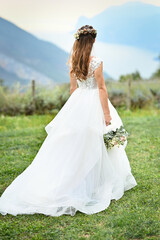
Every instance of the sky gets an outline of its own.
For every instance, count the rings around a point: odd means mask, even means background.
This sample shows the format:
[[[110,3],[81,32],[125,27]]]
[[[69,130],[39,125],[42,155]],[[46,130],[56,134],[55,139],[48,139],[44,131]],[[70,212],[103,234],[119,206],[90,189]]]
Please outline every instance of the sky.
[[[0,0],[0,17],[4,18],[14,23],[23,29],[42,39],[52,42],[69,53],[74,41],[74,37],[70,32],[74,30],[77,22],[80,16],[84,16],[90,18],[102,12],[106,9],[112,6],[117,6],[129,2],[135,2],[137,1],[131,0],[65,0]],[[104,70],[111,76],[117,80],[121,74],[125,74],[139,70],[143,77],[148,77],[158,68],[158,62],[154,61],[155,56],[154,53],[135,48],[134,47],[111,44],[104,43],[96,41],[95,50],[95,54],[104,59]],[[139,0],[138,2],[152,4],[156,6],[160,6],[160,0]],[[103,53],[107,51],[107,55]]]
[[[73,30],[79,17],[83,15],[89,18],[94,16],[111,6],[118,5],[128,2],[133,2],[133,0],[79,0],[81,1],[73,0],[0,0],[0,16],[16,24],[20,27],[30,32],[41,32],[45,33],[50,32],[68,32]],[[160,0],[139,0],[142,2],[156,5],[160,7]]]

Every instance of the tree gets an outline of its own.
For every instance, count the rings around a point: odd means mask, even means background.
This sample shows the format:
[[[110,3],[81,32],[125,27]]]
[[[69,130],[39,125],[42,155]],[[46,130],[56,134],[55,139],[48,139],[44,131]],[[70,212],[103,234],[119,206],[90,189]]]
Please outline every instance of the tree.
[[[160,53],[159,56],[155,59],[158,59],[159,63],[159,66],[157,70],[152,74],[151,79],[156,79],[154,78],[159,79],[160,79]]]
[[[121,82],[125,82],[129,79],[131,79],[133,81],[137,81],[142,80],[142,78],[139,72],[140,71],[136,71],[136,72],[130,74],[122,75],[120,76],[119,81]]]
[[[2,79],[0,79],[0,86],[4,86],[4,80]]]
[[[4,85],[4,80],[2,79],[0,79],[0,87],[5,91],[9,90],[8,89],[8,87]]]
[[[151,78],[154,79],[155,78],[160,79],[160,67],[152,76]]]

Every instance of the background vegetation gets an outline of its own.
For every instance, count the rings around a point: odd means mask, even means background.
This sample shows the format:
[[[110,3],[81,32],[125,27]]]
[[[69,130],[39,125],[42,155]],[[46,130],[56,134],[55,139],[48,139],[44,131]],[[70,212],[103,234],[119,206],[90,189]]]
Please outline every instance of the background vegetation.
[[[5,86],[5,81],[4,83],[2,79],[0,82],[0,114],[13,116],[23,114],[23,115],[42,114],[57,113],[63,106],[69,97],[70,95],[70,83],[66,83],[53,86],[50,85],[46,86],[37,85],[36,82],[35,90],[35,94],[33,94],[32,88],[31,84],[27,86],[23,86],[17,83],[11,88]],[[158,74],[160,71],[159,70],[149,79],[142,79],[138,71],[137,72],[120,77],[119,81],[115,81],[109,78],[106,82],[106,86],[108,91],[109,97],[113,105],[117,108],[121,108],[125,110],[127,108],[128,96],[130,100],[130,109],[132,110],[140,108],[150,109],[151,108],[160,109],[160,77]]]

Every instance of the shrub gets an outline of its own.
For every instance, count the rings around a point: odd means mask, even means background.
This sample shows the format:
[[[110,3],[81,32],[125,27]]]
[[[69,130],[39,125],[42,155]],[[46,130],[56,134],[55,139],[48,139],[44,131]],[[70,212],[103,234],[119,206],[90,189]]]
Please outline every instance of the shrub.
[[[154,97],[155,105],[157,108],[160,108],[160,90],[158,90],[150,89],[150,91],[153,97]]]
[[[140,108],[140,109],[151,103],[152,99],[151,97],[144,95],[142,91],[138,89],[137,89],[134,96],[131,98],[131,108],[135,109],[136,108]]]
[[[50,114],[57,113],[64,105],[68,99],[70,95],[70,83],[64,83],[64,84],[53,86],[42,86],[36,85],[35,99],[32,98],[31,86],[27,86],[23,87],[17,84],[11,90],[3,86],[0,86],[0,114],[8,115],[13,116],[23,114],[27,115],[38,114]],[[139,108],[150,107],[155,107],[160,108],[160,93],[159,82],[155,81],[140,81],[131,83],[131,109]],[[106,84],[109,97],[114,107],[126,108],[127,87],[127,83],[114,82]]]
[[[120,89],[111,89],[111,91],[109,91],[109,98],[114,106],[117,107],[121,107],[126,105],[126,92],[125,94],[124,90]]]
[[[18,87],[6,91],[3,87],[0,87],[0,114],[8,115],[13,116],[21,114],[30,115],[35,114],[33,113],[40,114],[51,113],[59,111],[63,106],[67,100],[70,95],[69,90],[68,84],[61,84],[63,85],[58,85],[55,87],[50,88],[46,87],[37,86],[34,101],[33,100],[30,87],[27,88],[25,92],[22,92],[20,88]]]

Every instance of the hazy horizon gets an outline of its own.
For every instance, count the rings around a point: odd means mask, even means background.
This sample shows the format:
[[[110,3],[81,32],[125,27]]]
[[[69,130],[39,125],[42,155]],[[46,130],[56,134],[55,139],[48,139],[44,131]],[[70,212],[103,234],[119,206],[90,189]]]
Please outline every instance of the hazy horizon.
[[[69,32],[73,31],[78,20],[81,16],[85,16],[89,18],[95,16],[111,6],[118,6],[130,2],[140,2],[160,6],[160,1],[154,0],[143,0],[139,1],[127,0],[118,0],[112,1],[100,0],[97,2],[87,1],[76,2],[72,0],[65,1],[61,0],[58,2],[54,0],[49,0],[41,1],[35,0],[34,2],[30,0],[26,1],[26,2],[18,0],[11,1],[9,0],[4,1],[0,0],[1,7],[0,11],[1,17],[13,23],[43,40],[49,41],[55,44],[59,47],[68,52],[69,53],[74,42],[74,36]],[[121,74],[125,74],[137,70],[146,78],[150,76],[155,71],[159,64],[155,60],[157,53],[130,46],[124,45],[104,43],[97,40],[95,47],[96,54],[104,60],[104,70],[110,75],[116,79],[118,79]],[[118,57],[121,56],[121,59]]]

